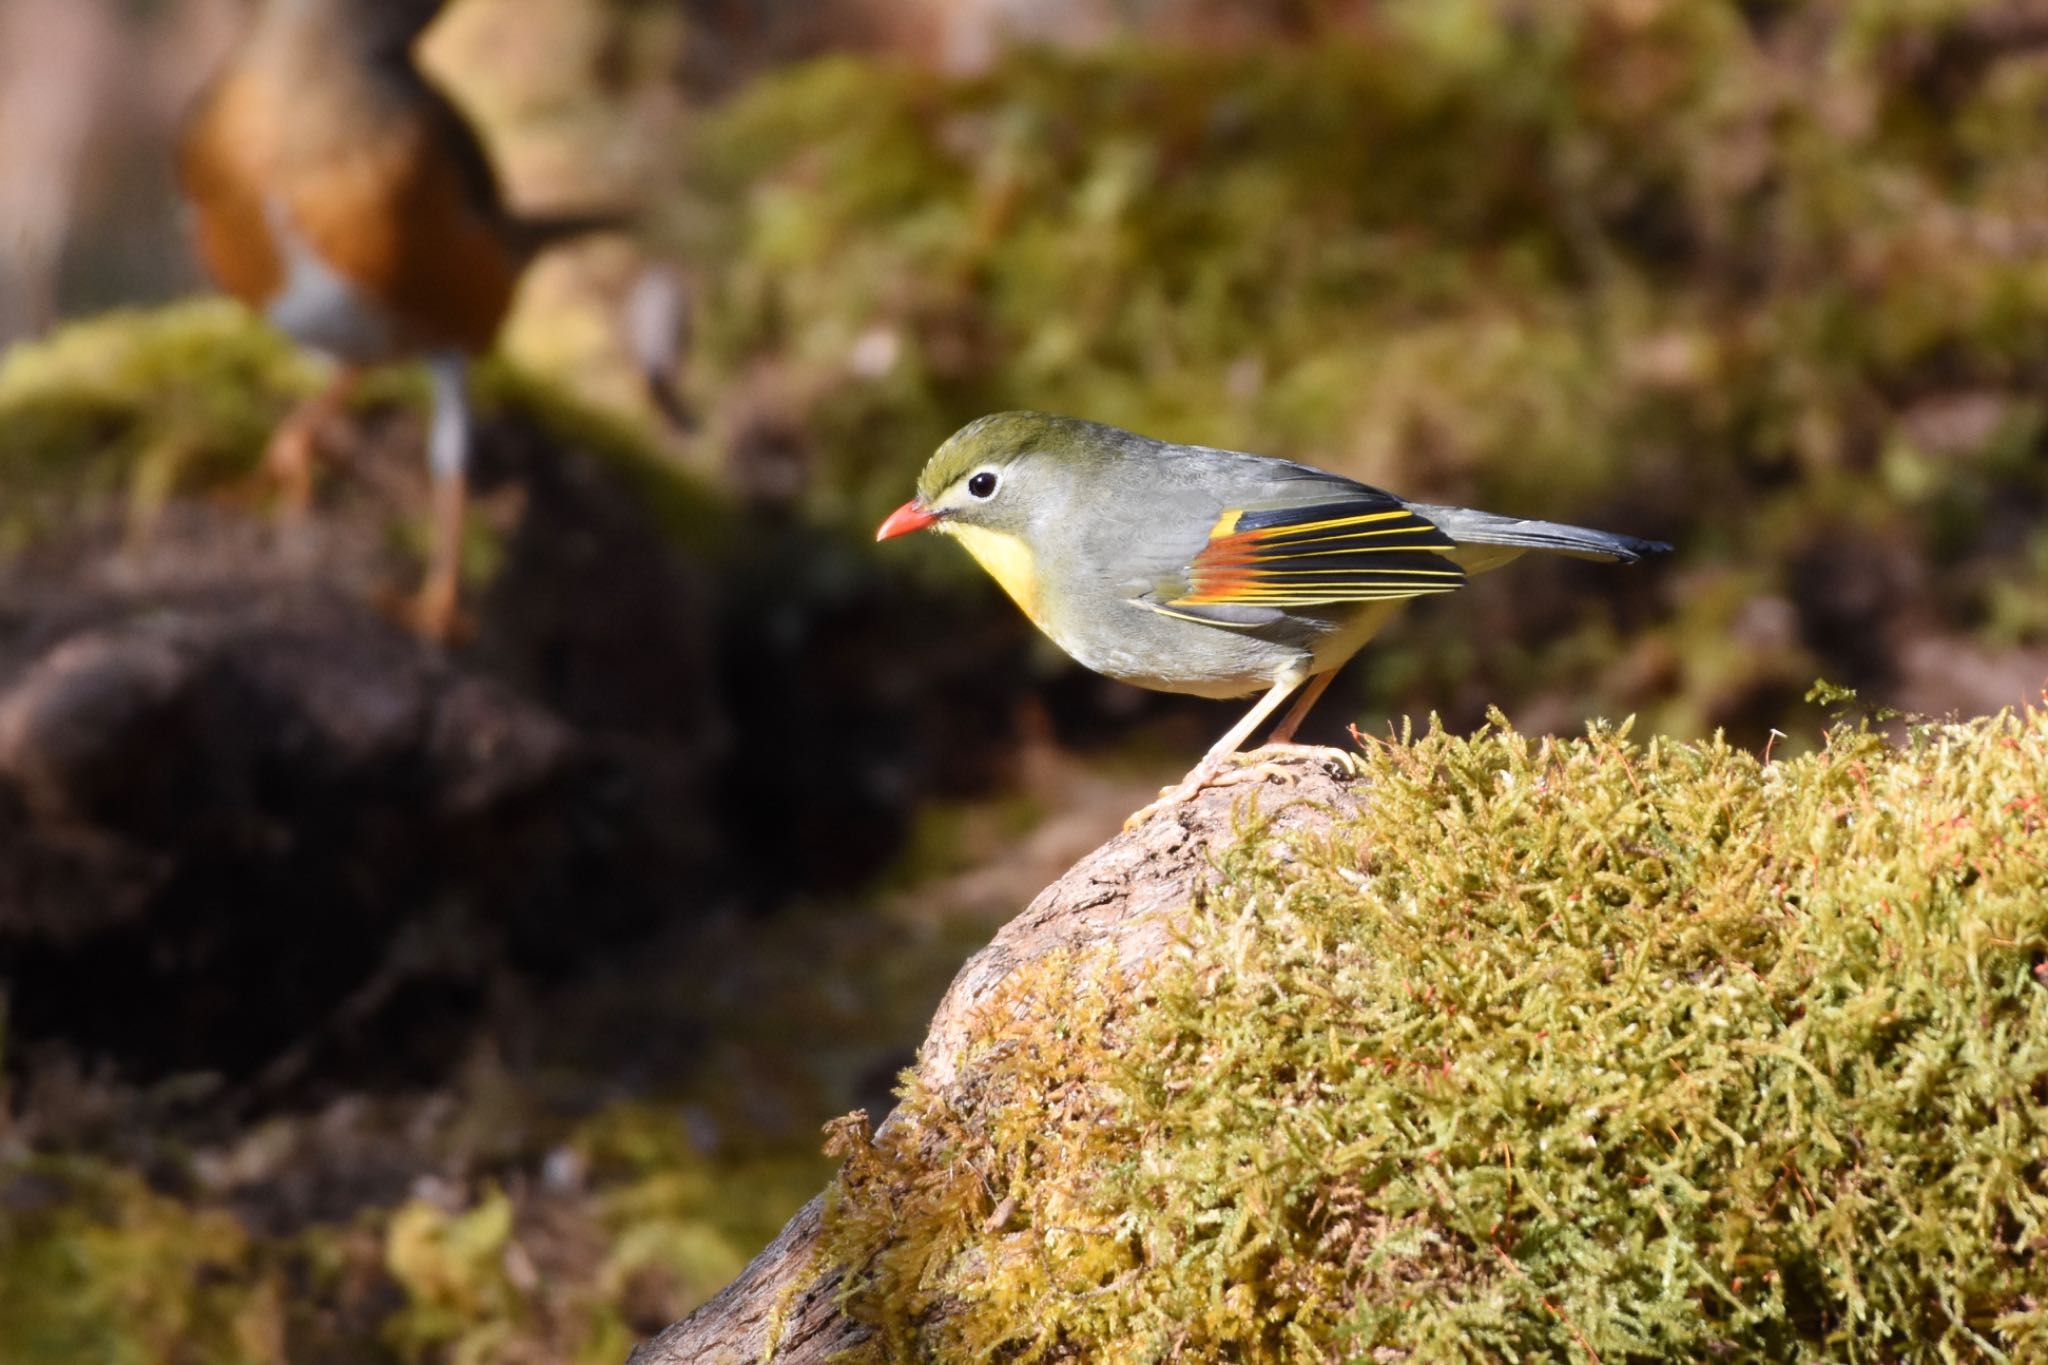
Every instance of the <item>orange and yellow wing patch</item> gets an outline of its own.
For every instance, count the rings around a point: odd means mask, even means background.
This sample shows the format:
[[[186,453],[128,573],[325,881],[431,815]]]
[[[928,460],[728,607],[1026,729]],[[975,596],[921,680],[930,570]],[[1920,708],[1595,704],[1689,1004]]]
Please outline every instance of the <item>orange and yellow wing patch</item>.
[[[1227,511],[1212,530],[1210,542],[1188,567],[1189,590],[1168,606],[1197,606],[1217,604],[1283,607],[1395,599],[1456,590],[1467,580],[1464,570],[1445,556],[1455,542],[1434,524],[1398,503],[1357,500],[1282,509]]]

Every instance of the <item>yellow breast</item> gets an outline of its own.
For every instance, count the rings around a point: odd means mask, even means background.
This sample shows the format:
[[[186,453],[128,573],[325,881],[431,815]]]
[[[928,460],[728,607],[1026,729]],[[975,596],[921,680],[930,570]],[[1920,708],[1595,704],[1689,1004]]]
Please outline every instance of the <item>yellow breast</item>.
[[[1010,534],[957,522],[946,522],[941,525],[962,544],[985,571],[989,573],[1034,623],[1039,623],[1036,567],[1031,550],[1022,540]]]

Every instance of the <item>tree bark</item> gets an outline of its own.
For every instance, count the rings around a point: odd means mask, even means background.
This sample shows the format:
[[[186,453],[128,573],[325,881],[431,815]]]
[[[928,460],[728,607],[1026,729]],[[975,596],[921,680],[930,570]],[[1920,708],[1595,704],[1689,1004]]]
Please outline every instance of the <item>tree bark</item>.
[[[1333,750],[1288,750],[1262,764],[1231,770],[1224,784],[1162,811],[1096,849],[1040,894],[962,967],[937,1010],[919,1054],[918,1069],[926,1085],[953,1089],[975,1012],[1009,974],[1055,950],[1113,946],[1120,967],[1133,968],[1168,945],[1175,919],[1213,875],[1214,853],[1235,842],[1245,798],[1255,792],[1267,836],[1323,826],[1333,813],[1356,809],[1362,796],[1342,755]],[[869,1341],[870,1331],[838,1311],[839,1272],[813,1264],[826,1200],[822,1194],[808,1202],[735,1281],[688,1317],[635,1350],[628,1365],[821,1365],[835,1354]]]

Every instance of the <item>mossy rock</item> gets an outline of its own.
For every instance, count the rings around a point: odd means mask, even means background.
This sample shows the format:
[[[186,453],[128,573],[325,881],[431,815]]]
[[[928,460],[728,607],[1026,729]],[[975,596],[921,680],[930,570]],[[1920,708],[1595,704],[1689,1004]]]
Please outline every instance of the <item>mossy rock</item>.
[[[63,527],[84,512],[112,502],[144,517],[168,498],[253,483],[264,444],[294,403],[313,392],[323,378],[322,365],[234,302],[205,298],[155,309],[115,312],[68,325],[42,341],[14,346],[0,356],[0,488],[7,504],[0,516],[0,550]],[[482,418],[514,415],[553,445],[589,454],[682,541],[700,549],[716,543],[719,503],[698,483],[674,470],[634,421],[583,404],[546,380],[496,357],[478,364],[471,386]],[[358,407],[427,409],[427,387],[417,366],[375,369],[358,400]]]
[[[841,1310],[873,1329],[870,1359],[1141,1362],[1498,1359],[2030,1359],[2048,1343],[2048,711],[1882,735],[1837,727],[1819,753],[1777,762],[1720,743],[1638,742],[1604,725],[1575,741],[1533,741],[1505,726],[1371,746],[1358,763],[1360,808],[1281,839],[1252,814],[1165,954],[1127,971],[1108,950],[1054,953],[1020,969],[986,998],[959,1051],[917,1074],[879,1139],[853,1139],[825,1218],[823,1264],[844,1271]]]
[[[237,306],[217,299],[150,312],[115,313],[68,326],[43,342],[19,345],[0,355],[0,488],[7,492],[0,518],[0,547],[15,547],[69,521],[97,502],[127,503],[143,511],[174,494],[218,484],[253,470],[264,442],[293,400],[318,382],[315,366]]]

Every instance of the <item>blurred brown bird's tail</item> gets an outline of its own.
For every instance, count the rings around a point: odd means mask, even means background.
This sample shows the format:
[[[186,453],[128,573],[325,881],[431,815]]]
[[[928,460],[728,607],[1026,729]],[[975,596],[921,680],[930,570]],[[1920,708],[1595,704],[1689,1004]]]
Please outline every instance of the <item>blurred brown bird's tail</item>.
[[[635,230],[640,217],[638,211],[630,208],[607,208],[584,211],[512,215],[506,222],[507,233],[516,252],[523,258],[528,258],[550,248],[588,235]]]

